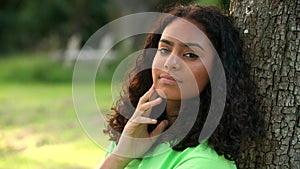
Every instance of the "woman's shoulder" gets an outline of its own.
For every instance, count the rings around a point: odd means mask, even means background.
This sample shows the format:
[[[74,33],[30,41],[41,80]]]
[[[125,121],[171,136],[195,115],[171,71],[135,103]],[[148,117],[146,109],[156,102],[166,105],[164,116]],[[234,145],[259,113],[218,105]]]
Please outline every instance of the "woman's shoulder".
[[[183,151],[176,151],[169,148],[170,144],[164,143],[157,146],[154,150],[153,154],[157,154],[158,155],[151,156],[141,159],[136,159],[129,163],[126,169],[154,168],[167,169],[189,169],[193,168],[198,169],[236,169],[236,166],[234,162],[228,160],[222,156],[218,155],[214,149],[209,146],[207,141],[202,143],[195,147],[191,147],[187,148]],[[115,148],[116,144],[112,142],[105,157]],[[165,151],[164,153],[160,153],[167,148],[168,147],[169,151]]]
[[[211,147],[209,146],[207,141],[205,141],[197,146],[188,148],[181,152],[177,158],[178,161],[175,167],[175,168],[180,169],[192,168],[207,169],[236,169],[236,167],[235,162],[231,161],[227,159],[223,156],[218,155],[215,150]]]

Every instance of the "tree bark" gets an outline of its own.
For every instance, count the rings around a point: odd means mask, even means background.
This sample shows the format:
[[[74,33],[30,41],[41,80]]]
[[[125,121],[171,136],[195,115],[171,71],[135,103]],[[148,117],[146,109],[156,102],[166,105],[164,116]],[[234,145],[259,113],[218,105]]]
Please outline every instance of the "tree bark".
[[[243,153],[238,162],[239,168],[256,168],[261,169],[265,168],[292,169],[300,169],[300,123],[299,119],[300,113],[300,21],[300,0],[231,0],[230,14],[234,17],[235,22],[240,30],[242,36],[244,40],[245,52],[245,58],[251,67],[251,73],[259,88],[259,93],[262,97],[263,107],[267,133],[265,138],[259,143],[254,146],[249,147]]]

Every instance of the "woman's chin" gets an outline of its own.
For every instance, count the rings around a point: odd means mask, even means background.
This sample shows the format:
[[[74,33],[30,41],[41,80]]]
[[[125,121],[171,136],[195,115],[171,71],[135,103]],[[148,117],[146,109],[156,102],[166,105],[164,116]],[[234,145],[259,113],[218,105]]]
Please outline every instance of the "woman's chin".
[[[181,98],[180,94],[176,94],[176,92],[168,91],[161,89],[157,89],[157,91],[156,89],[157,93],[159,96],[160,97],[167,100],[173,100],[180,101],[181,99]]]

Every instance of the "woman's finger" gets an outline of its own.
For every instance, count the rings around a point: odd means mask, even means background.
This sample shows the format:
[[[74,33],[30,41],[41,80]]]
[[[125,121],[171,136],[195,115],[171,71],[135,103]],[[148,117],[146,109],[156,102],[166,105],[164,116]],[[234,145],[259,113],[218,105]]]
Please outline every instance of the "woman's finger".
[[[160,104],[162,101],[162,99],[160,98],[155,98],[157,99],[141,104],[140,106],[139,104],[138,111],[140,112],[144,112],[149,110],[153,107]]]
[[[139,101],[142,103],[147,102],[148,101],[150,97],[153,93],[155,90],[154,89],[154,85],[152,85],[150,89],[141,97]]]
[[[154,130],[150,133],[150,137],[152,137],[160,134],[166,129],[168,125],[168,121],[167,120],[163,120],[165,121],[160,122]]]
[[[139,117],[132,118],[131,121],[135,123],[142,124],[156,124],[157,122],[157,120],[156,119],[152,119],[148,117],[138,116]]]

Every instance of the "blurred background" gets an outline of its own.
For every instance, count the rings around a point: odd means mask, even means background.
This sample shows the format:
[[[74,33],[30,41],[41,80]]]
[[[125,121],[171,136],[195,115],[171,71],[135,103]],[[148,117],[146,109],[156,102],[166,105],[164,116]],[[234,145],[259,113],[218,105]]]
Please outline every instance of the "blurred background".
[[[30,168],[35,169],[41,168],[46,169],[54,168],[77,169],[94,168],[105,152],[88,138],[77,119],[72,100],[72,74],[77,55],[81,48],[91,35],[104,25],[122,16],[133,13],[151,11],[162,11],[165,7],[177,3],[185,3],[194,2],[206,5],[214,5],[227,12],[229,8],[229,0],[176,0],[159,0],[145,1],[133,0],[129,1],[119,0],[19,0],[1,0],[0,5],[0,131],[0,169]],[[96,91],[100,90],[110,92],[110,82],[112,74],[122,57],[117,57],[107,61],[106,66],[101,68],[102,76],[96,80]],[[114,47],[117,55],[126,55],[135,50],[136,47],[140,47],[135,40],[133,43],[124,42]],[[97,95],[97,100],[102,102],[106,99],[106,103],[100,103],[108,106],[112,106],[112,99],[104,91]],[[108,43],[113,36],[107,36],[102,39],[103,43]]]

